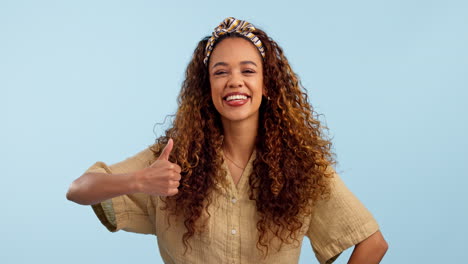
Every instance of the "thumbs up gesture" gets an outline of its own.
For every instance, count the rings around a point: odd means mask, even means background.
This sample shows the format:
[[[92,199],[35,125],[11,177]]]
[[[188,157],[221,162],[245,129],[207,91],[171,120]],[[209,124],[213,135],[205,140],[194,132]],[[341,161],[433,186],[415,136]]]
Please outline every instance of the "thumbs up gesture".
[[[172,196],[178,193],[178,188],[181,177],[181,168],[176,163],[172,163],[168,160],[174,144],[173,140],[171,138],[161,153],[158,159],[152,163],[149,167],[141,170],[136,173],[137,188],[138,188],[140,192],[151,195],[162,196]]]

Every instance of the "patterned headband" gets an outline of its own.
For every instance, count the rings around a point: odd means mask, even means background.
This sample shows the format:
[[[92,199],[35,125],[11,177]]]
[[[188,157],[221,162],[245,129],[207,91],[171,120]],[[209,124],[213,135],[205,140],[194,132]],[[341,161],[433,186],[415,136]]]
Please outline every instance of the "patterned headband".
[[[207,65],[209,57],[213,49],[214,44],[219,37],[228,33],[232,33],[234,32],[246,37],[248,39],[256,46],[260,53],[263,58],[265,57],[265,53],[263,45],[259,38],[253,33],[256,29],[253,25],[246,21],[236,19],[232,17],[228,17],[219,26],[215,28],[207,44],[205,49],[205,53],[204,64]]]

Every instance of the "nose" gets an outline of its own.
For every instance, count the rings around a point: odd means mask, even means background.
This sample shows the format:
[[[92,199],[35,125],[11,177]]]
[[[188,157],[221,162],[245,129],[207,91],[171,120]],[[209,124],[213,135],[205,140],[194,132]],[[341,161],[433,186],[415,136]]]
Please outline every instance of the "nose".
[[[242,75],[238,73],[232,73],[228,81],[228,87],[231,88],[237,88],[242,87],[244,83],[242,77]]]

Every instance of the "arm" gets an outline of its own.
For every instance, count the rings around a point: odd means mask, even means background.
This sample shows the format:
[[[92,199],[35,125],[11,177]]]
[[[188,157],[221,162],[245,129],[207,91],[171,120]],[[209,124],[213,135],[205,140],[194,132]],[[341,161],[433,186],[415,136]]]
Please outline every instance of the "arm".
[[[379,263],[385,254],[388,249],[388,245],[384,239],[380,231],[377,232],[370,236],[366,239],[356,245],[350,258],[348,264],[370,264]]]
[[[89,172],[84,174],[72,183],[67,193],[67,199],[83,205],[97,204],[105,200],[126,194],[131,194],[139,192],[150,195],[163,196],[175,195],[178,191],[181,169],[177,164],[171,163],[168,159],[173,146],[173,142],[171,138],[162,152],[159,158],[155,161],[147,168],[135,169],[135,171],[118,174],[114,174],[106,170],[107,173],[95,172]]]
[[[346,186],[337,173],[333,170],[334,175],[330,180],[330,195],[328,199],[318,201],[314,208],[315,212],[312,214],[308,232],[307,234],[310,240],[316,256],[320,263],[331,263],[345,250],[356,245],[355,252],[351,258],[349,263],[378,263],[379,260],[372,262],[361,262],[361,256],[365,255],[368,259],[368,249],[372,254],[381,251],[370,249],[369,242],[381,235],[378,223],[369,211],[359,200]],[[383,249],[380,258],[384,255],[385,251]]]
[[[85,173],[71,184],[66,196],[68,200],[84,205],[89,205],[96,204],[108,199],[121,195],[134,193],[138,191],[137,186],[136,173],[114,174],[112,175],[104,173]]]

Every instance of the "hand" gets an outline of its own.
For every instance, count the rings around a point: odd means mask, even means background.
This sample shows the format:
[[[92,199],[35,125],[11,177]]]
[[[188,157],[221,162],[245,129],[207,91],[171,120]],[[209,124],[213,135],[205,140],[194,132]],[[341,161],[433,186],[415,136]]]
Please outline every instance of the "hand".
[[[145,193],[150,195],[163,196],[172,196],[178,193],[178,187],[180,184],[181,174],[180,176],[181,169],[179,165],[172,163],[168,160],[174,144],[172,139],[170,139],[161,153],[158,159],[147,168],[141,170],[136,173],[137,189],[138,187],[139,192]]]

